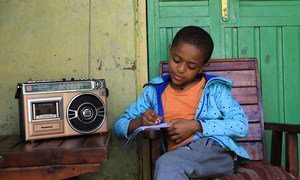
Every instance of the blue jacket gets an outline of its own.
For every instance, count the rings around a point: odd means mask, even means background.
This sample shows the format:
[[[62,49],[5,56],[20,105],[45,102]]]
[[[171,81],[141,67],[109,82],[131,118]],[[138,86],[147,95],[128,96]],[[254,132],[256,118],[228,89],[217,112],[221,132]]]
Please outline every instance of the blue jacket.
[[[223,77],[208,75],[204,73],[198,75],[200,76],[204,76],[207,81],[200,100],[194,119],[200,121],[200,122],[204,131],[195,133],[193,139],[197,139],[203,137],[208,137],[213,139],[220,143],[222,147],[227,148],[235,152],[240,157],[243,159],[250,159],[248,154],[243,147],[242,147],[233,140],[247,136],[248,130],[248,120],[243,109],[239,104],[232,96],[230,92],[234,82]],[[154,78],[147,83],[144,90],[135,103],[132,104],[130,108],[126,110],[124,114],[117,120],[114,127],[116,136],[128,138],[127,132],[130,120],[140,116],[149,109],[153,109],[156,113],[162,117],[164,117],[161,99],[161,95],[170,82],[170,76],[168,75]]]

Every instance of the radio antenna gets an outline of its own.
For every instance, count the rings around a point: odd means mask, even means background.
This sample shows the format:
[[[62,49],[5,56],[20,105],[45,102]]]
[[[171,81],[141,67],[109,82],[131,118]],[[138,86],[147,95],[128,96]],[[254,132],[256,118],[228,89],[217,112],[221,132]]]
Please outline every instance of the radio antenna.
[[[92,10],[91,5],[92,7],[91,2],[91,0],[89,0],[89,19],[88,23],[89,21],[88,28],[88,78],[90,79],[92,77],[91,74],[91,12]]]

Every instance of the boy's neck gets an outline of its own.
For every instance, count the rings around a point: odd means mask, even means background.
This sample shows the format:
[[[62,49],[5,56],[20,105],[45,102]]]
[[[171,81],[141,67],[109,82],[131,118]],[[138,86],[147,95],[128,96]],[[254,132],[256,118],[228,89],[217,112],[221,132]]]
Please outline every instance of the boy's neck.
[[[172,81],[170,82],[170,86],[176,91],[184,91],[189,89],[196,85],[202,78],[202,77],[198,78],[195,78],[194,81],[191,81],[179,86],[172,83]]]

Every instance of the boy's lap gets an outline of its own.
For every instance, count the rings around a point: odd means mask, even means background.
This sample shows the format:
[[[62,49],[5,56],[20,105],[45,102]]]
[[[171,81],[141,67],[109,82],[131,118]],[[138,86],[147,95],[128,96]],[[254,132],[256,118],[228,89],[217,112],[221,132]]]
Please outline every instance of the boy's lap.
[[[160,157],[159,156],[159,161],[166,161],[174,163],[193,163],[191,162],[202,163],[203,160],[204,161],[206,162],[210,160],[208,159],[213,159],[222,158],[224,153],[225,155],[229,154],[228,153],[232,154],[232,152],[228,151],[220,146],[219,143],[212,139],[206,138],[202,138],[195,140],[191,140],[191,141],[182,145],[176,149],[171,151],[169,151],[164,154]]]
[[[177,148],[176,150],[170,151],[162,155],[156,162],[156,168],[164,168],[168,167],[168,172],[164,173],[173,174],[180,173],[184,174],[188,177],[201,177],[212,176],[216,177],[221,175],[233,173],[233,164],[232,152],[228,151],[220,146],[217,142],[212,139],[204,138],[203,139],[193,140]],[[164,172],[163,171],[156,169],[160,172]]]

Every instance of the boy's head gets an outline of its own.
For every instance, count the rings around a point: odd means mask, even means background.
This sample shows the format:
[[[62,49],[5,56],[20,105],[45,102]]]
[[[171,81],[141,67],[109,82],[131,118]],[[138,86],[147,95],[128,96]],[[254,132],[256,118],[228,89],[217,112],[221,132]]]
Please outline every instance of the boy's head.
[[[187,87],[192,86],[197,80],[196,75],[202,71],[210,58],[213,50],[214,45],[212,39],[208,33],[201,28],[196,26],[187,26],[178,31],[173,40],[171,45],[169,46],[170,52],[169,69],[172,82],[172,86],[175,88],[184,89]]]
[[[175,46],[179,44],[180,43],[184,43],[192,45],[199,48],[203,53],[203,59],[205,60],[204,64],[206,64],[210,58],[212,54],[214,46],[214,45],[213,41],[211,37],[205,30],[200,27],[194,26],[188,26],[184,27],[178,31],[173,39],[172,44],[172,46]]]

